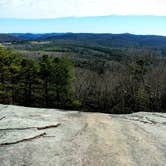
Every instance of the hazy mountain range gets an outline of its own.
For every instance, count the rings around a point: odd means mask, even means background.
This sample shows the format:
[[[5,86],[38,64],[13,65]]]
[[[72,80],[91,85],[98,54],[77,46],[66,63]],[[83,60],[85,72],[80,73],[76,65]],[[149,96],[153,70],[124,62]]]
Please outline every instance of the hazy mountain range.
[[[165,36],[145,35],[135,35],[126,33],[124,34],[104,34],[84,33],[53,33],[39,34],[21,33],[15,33],[11,34],[0,34],[0,42],[15,41],[35,40],[41,40],[54,41],[58,42],[79,44],[94,45],[117,47],[146,47],[161,48],[165,49],[166,47],[166,38]]]

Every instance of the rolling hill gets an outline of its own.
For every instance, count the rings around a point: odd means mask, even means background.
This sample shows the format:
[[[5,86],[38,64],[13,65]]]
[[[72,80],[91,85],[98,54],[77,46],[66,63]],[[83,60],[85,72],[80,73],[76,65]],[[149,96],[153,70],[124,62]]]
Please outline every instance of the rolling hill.
[[[15,36],[8,34],[0,34],[0,42],[8,42],[19,41],[20,39]]]
[[[46,40],[59,42],[79,44],[97,45],[100,46],[119,47],[123,48],[124,47],[141,47],[160,48],[166,48],[166,38],[165,36],[145,35],[135,35],[126,33],[124,34],[102,34],[84,33],[48,33],[44,34],[12,34],[8,35],[11,36],[11,39],[19,38],[22,40]],[[10,39],[10,37],[5,37],[8,39]],[[0,41],[3,36],[1,37],[0,35]]]

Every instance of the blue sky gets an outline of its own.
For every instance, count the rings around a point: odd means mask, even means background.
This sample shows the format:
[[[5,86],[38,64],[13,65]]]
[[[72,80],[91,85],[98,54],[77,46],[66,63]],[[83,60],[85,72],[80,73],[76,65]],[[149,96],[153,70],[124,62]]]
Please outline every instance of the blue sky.
[[[166,0],[0,0],[0,33],[23,32],[38,33],[61,32],[82,32],[105,33],[126,33],[143,34],[147,34],[166,35]]]
[[[0,19],[0,33],[11,33],[15,32],[20,33],[40,33],[61,32],[72,32],[105,33],[123,33],[144,34],[166,35],[166,16],[104,16],[102,17],[71,17],[67,18],[47,19]]]

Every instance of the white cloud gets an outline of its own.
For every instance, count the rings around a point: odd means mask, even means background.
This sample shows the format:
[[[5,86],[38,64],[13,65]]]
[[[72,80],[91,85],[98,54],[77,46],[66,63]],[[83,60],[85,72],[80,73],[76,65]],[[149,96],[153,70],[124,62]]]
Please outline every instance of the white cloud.
[[[54,18],[58,17],[81,16],[88,16],[113,15],[111,14],[118,15],[165,15],[166,17],[166,0],[0,0],[0,17],[5,17],[26,18]]]

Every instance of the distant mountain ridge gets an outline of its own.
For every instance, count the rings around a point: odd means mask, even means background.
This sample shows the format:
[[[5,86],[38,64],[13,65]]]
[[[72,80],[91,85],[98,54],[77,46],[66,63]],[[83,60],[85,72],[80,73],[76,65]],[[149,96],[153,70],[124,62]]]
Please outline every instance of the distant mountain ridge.
[[[135,35],[127,33],[121,34],[110,34],[84,33],[49,33],[41,34],[21,33],[13,33],[11,34],[0,34],[0,40],[1,42],[6,41],[10,41],[27,40],[31,40],[46,41],[44,40],[50,41],[63,42],[73,44],[83,44],[98,45],[110,47],[133,47],[131,46],[138,47],[145,47],[162,48],[166,49],[166,37],[164,36],[150,35]]]
[[[10,33],[10,35],[11,35],[18,38],[25,40],[34,40],[41,39],[44,38],[42,39],[49,37],[63,35],[66,33],[48,33],[40,34],[26,33]]]
[[[19,38],[11,34],[0,34],[0,42],[9,42],[21,40]]]

